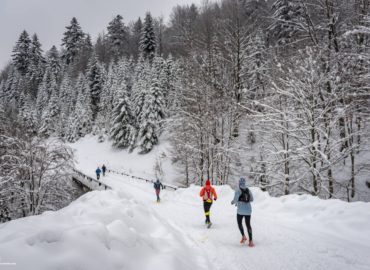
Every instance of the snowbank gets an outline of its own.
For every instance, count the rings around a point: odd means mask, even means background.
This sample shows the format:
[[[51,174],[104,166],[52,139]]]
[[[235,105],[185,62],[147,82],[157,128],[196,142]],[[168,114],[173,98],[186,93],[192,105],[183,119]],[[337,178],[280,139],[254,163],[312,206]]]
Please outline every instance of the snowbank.
[[[206,263],[197,250],[188,248],[181,234],[147,207],[128,194],[120,191],[90,192],[67,207],[57,212],[47,212],[39,216],[28,217],[0,225],[0,254],[2,263],[16,263],[15,269],[33,269],[37,270],[68,269],[84,269],[89,270],[100,269],[162,269],[202,269]]]

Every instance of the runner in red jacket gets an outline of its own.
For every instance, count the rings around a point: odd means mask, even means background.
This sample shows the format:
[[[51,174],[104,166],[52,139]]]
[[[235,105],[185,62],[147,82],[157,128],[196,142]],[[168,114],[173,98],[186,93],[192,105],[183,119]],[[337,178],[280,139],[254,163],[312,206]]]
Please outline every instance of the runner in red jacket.
[[[207,180],[205,186],[201,189],[200,193],[200,197],[202,197],[203,201],[204,210],[206,219],[205,223],[210,226],[211,225],[210,216],[210,209],[212,205],[213,201],[213,200],[217,200],[217,195],[215,189],[211,186],[210,181],[211,180]]]

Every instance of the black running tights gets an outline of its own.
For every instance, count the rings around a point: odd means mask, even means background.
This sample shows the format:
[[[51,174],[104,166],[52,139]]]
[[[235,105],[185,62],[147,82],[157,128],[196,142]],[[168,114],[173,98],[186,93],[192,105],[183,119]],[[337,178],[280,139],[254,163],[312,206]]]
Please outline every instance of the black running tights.
[[[250,215],[241,215],[237,214],[237,221],[239,229],[243,237],[244,236],[245,236],[243,227],[242,222],[244,217],[245,219],[245,221],[247,228],[249,239],[251,242],[252,238],[252,228],[250,223],[251,217]]]

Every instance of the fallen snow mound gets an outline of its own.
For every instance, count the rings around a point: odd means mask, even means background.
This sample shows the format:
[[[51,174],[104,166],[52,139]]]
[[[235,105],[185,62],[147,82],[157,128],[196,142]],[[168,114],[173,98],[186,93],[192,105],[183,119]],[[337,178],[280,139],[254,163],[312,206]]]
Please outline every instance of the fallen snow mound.
[[[55,212],[46,212],[39,216],[28,217],[2,224],[0,228],[0,251],[2,263],[16,263],[15,269],[51,270],[56,269],[84,269],[88,270],[115,269],[163,269],[206,269],[201,266],[206,264],[203,258],[198,255],[196,249],[189,248],[180,233],[152,211],[126,193],[119,191],[109,191],[101,192],[95,191],[86,194],[65,208]]]

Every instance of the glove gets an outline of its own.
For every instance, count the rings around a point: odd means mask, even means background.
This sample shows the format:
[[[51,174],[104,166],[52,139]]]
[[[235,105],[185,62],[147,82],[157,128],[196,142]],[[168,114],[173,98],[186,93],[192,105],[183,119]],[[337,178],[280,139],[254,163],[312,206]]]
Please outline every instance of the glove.
[[[216,201],[218,199],[216,198],[213,200]]]

